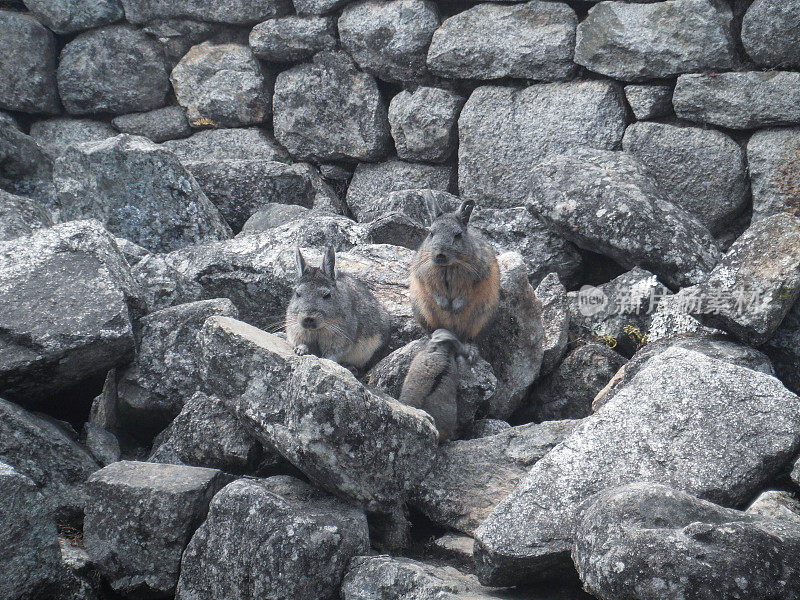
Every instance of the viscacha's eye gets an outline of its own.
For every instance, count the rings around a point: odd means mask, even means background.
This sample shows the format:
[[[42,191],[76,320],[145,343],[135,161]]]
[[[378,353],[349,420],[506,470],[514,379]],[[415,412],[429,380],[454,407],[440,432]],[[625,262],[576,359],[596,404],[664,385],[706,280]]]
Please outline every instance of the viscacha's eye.
[[[454,236],[455,239],[460,239],[462,236],[462,232],[458,231],[460,232],[456,232]]]
[[[323,291],[322,297],[325,299],[329,299],[331,296],[331,292],[329,291],[325,291],[324,293]]]
[[[294,296],[298,298],[301,297],[301,293],[297,290],[295,290],[294,294],[296,295]]]

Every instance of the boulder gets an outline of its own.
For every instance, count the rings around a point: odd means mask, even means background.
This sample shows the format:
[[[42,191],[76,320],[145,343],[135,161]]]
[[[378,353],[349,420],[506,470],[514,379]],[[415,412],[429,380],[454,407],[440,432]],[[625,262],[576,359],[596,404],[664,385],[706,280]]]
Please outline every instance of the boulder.
[[[796,393],[800,392],[800,305],[796,302],[773,335],[761,348],[769,357],[774,365],[776,376],[790,389]]]
[[[121,452],[119,442],[116,436],[102,427],[90,422],[86,422],[83,427],[84,443],[87,449],[90,453],[100,465],[105,466],[120,460]]]
[[[86,500],[85,482],[99,466],[86,450],[80,446],[61,428],[51,421],[27,411],[16,405],[0,398],[0,461],[9,465],[20,475],[30,479],[42,493],[38,495],[37,504],[43,504],[50,519],[54,513],[61,518],[72,517],[82,513]],[[12,499],[14,495],[3,495],[3,506]],[[5,535],[8,529],[2,529]]]
[[[242,473],[253,469],[261,454],[260,444],[244,429],[242,424],[233,416],[220,399],[198,391],[185,403],[182,410],[169,426],[156,437],[148,461],[154,462],[214,468],[227,472]]]
[[[523,425],[509,428],[497,434],[470,440],[458,440],[439,446],[433,467],[412,492],[411,504],[436,524],[472,535],[500,501],[513,491],[533,465],[570,434],[580,421],[551,421],[546,423]]]
[[[422,81],[429,78],[426,67],[426,56],[432,37],[441,23],[436,4],[427,0],[365,0],[346,5],[338,21],[338,28],[342,46],[351,54],[358,65],[365,71],[384,81],[401,83]]]
[[[30,135],[44,154],[54,161],[65,153],[70,146],[82,143],[101,141],[117,135],[117,131],[105,122],[87,118],[54,117],[49,119],[33,122],[30,128]]]
[[[638,158],[672,204],[684,210],[698,220],[713,234],[719,233],[743,211],[749,198],[746,166],[744,152],[738,143],[728,136],[717,130],[657,123],[634,123],[627,128],[623,140],[623,149]]]
[[[0,328],[4,333],[0,346],[0,395],[35,405],[48,401],[63,403],[57,392],[89,379],[101,376],[112,367],[130,361],[134,354],[134,341],[131,321],[141,310],[137,286],[131,277],[127,263],[120,253],[112,237],[95,221],[82,221],[63,224],[40,230],[32,235],[0,244]]]
[[[291,226],[299,222],[307,222],[316,221],[310,217],[318,216],[312,210],[302,206],[293,204],[285,204],[273,202],[268,202],[261,208],[254,213],[245,223],[239,235],[247,235],[253,233],[257,233],[284,226]]]
[[[398,157],[404,160],[439,163],[447,161],[456,147],[456,121],[466,99],[453,91],[437,88],[420,86],[413,93],[405,90],[394,96],[389,104],[388,115],[391,131]]]
[[[583,259],[577,247],[555,233],[523,206],[508,208],[487,208],[479,206],[473,210],[469,225],[481,233],[492,245],[497,252],[515,251],[521,254],[526,264],[531,285],[538,285],[548,273],[555,272],[568,285],[575,285],[582,273]]]
[[[427,54],[427,66],[435,74],[446,78],[488,80],[508,77],[546,81],[569,80],[577,70],[573,61],[577,20],[576,12],[565,3],[534,0],[525,3],[506,5],[488,3],[475,6],[446,19],[436,31]]]
[[[135,24],[143,24],[162,19],[186,18],[212,22],[226,23],[236,25],[251,25],[267,19],[287,14],[292,10],[289,0],[232,0],[223,4],[215,0],[120,0],[125,10],[125,16],[128,21]]]
[[[343,367],[325,359],[294,354],[292,347],[282,339],[230,318],[214,316],[205,323],[201,339],[204,384],[210,392],[219,396],[237,417],[242,420],[264,445],[275,449],[320,487],[357,503],[371,511],[385,514],[394,513],[431,466],[436,448],[437,433],[431,418],[424,412],[401,404],[388,396],[365,388]]]
[[[212,497],[230,481],[230,477],[215,469],[128,461],[120,461],[108,466],[94,474],[89,481],[91,499],[87,504],[84,526],[85,544],[90,557],[114,591],[130,598],[158,598],[173,595],[177,584],[182,554],[196,528],[205,518]]]
[[[432,189],[442,191],[448,191],[453,175],[453,168],[449,165],[430,165],[419,163],[410,163],[397,160],[391,160],[381,163],[358,163],[347,191],[346,204],[358,222],[368,222],[384,213],[386,204],[377,200],[388,196],[391,192],[414,189]]]
[[[682,75],[678,78],[673,97],[673,103],[677,116],[687,120],[734,129],[750,129],[770,126],[800,123],[800,73],[783,71],[754,72],[756,71],[712,74],[696,74]]]
[[[529,208],[557,233],[585,249],[610,257],[626,268],[641,266],[655,273],[668,285],[679,287],[699,283],[718,261],[720,253],[708,230],[687,212],[671,203],[666,195],[637,159],[626,153],[585,148],[568,154],[553,156],[539,164],[530,180]]]
[[[500,299],[495,317],[483,330],[476,341],[481,356],[489,362],[497,379],[496,391],[489,400],[488,417],[507,419],[523,400],[528,388],[538,377],[543,357],[545,337],[542,320],[542,303],[536,296],[528,281],[526,266],[521,255],[515,252],[507,252],[498,256],[500,271]]]
[[[534,291],[536,296],[542,304],[542,322],[544,330],[543,355],[540,375],[545,375],[552,371],[562,359],[567,348],[570,320],[570,315],[567,294],[556,273],[551,273],[544,277]]]
[[[604,80],[531,85],[523,89],[494,86],[479,87],[471,95],[459,116],[458,185],[461,197],[475,201],[479,205],[494,208],[524,206],[532,166],[551,153],[558,154],[579,146],[613,149],[619,147],[626,124],[626,110],[621,90],[616,84]]]
[[[178,103],[185,109],[188,120],[194,127],[242,127],[263,122],[271,112],[272,77],[254,55],[249,47],[241,44],[204,42],[191,48],[174,68],[170,76]]]
[[[503,432],[509,429],[512,426],[506,421],[498,419],[486,418],[476,420],[472,428],[464,438],[465,439],[469,440],[492,436]],[[471,544],[470,546],[470,557],[471,555]]]
[[[110,24],[122,20],[124,16],[123,8],[118,0],[25,0],[26,7],[48,28],[58,34],[69,34]]]
[[[653,343],[660,340],[690,334],[700,334],[705,335],[724,334],[720,330],[704,326],[692,313],[697,310],[700,302],[698,285],[683,288],[673,295],[664,296],[652,312],[646,332],[647,338],[647,343]]]
[[[58,114],[59,108],[55,73],[56,55],[56,45],[54,36],[40,22],[28,15],[13,11],[0,9],[0,39],[4,40],[0,48],[0,108],[30,113]]]
[[[310,58],[316,53],[321,51],[334,50],[338,45],[337,36],[336,21],[333,17],[290,15],[264,21],[253,28],[249,36],[249,44],[254,55],[261,60],[283,63],[300,61]]]
[[[119,373],[117,383],[118,408],[121,418],[129,432],[143,436],[153,435],[162,429],[181,412],[183,406],[202,385],[199,369],[198,334],[206,318],[215,315],[235,317],[239,314],[228,298],[220,298],[189,303],[163,309],[149,314],[139,321],[139,345],[136,360],[132,365]]]
[[[63,219],[98,218],[112,233],[126,238],[154,252],[167,252],[192,243],[229,238],[232,232],[192,175],[188,173],[174,155],[144,138],[123,134],[107,140],[70,147],[64,155],[55,162],[54,178]]]
[[[798,526],[800,526],[800,502],[795,496],[788,492],[777,490],[768,490],[760,494],[751,504],[746,510],[746,513],[782,520],[792,521]]]
[[[183,163],[215,162],[221,160],[256,160],[285,162],[290,158],[285,149],[280,146],[270,134],[259,128],[249,128],[223,129],[213,129],[200,131],[185,139],[171,140],[163,143],[163,147],[176,155],[179,160]]]
[[[800,597],[800,575],[795,558],[800,548],[800,524],[756,516],[722,507],[671,487],[649,483],[635,483],[606,490],[592,497],[586,504],[577,523],[572,556],[586,590],[602,599],[633,597],[643,600],[654,600],[666,597],[697,599],[709,597],[759,599]]]
[[[650,360],[622,390],[535,465],[517,488],[496,507],[476,531],[475,564],[482,583],[510,585],[569,569],[569,553],[574,539],[575,522],[581,503],[602,489],[639,481],[661,483],[723,505],[738,505],[747,501],[770,480],[800,448],[800,399],[789,391],[774,377],[683,349],[673,348]]]
[[[437,171],[424,171],[417,173],[412,170],[415,165],[398,161],[389,161],[381,166],[369,165],[362,167],[357,187],[353,188],[353,204],[357,206],[363,221],[368,221],[393,212],[401,212],[416,222],[426,227],[432,222],[432,216],[428,207],[430,202],[434,201],[446,212],[454,211],[459,207],[461,200],[456,196],[440,189],[424,188],[402,188],[404,180],[413,185],[407,178],[418,177],[421,173]],[[401,188],[387,193],[379,191],[377,196],[369,193],[370,188],[375,190],[382,185],[379,177],[372,176],[373,170],[393,171],[398,180],[397,187]]]
[[[747,142],[747,158],[753,197],[753,221],[778,213],[788,212],[800,217],[800,160],[800,128],[757,130]]]
[[[229,41],[231,37],[238,37],[239,42],[246,40],[238,28],[217,23],[205,22],[189,18],[175,17],[154,20],[144,25],[141,30],[154,37],[162,47],[168,71],[172,70],[188,51],[195,45],[210,39]]]
[[[699,295],[706,301],[701,311],[701,319],[708,324],[728,331],[747,344],[759,346],[770,338],[800,295],[800,219],[787,213],[780,213],[757,221],[736,241],[699,287]]]
[[[151,111],[118,116],[112,120],[112,125],[120,132],[145,137],[156,143],[161,143],[168,140],[188,137],[192,132],[184,108],[177,106],[169,106]]]
[[[65,45],[60,55],[57,73],[58,89],[61,100],[67,112],[74,115],[105,113],[121,114],[158,108],[164,105],[169,86],[168,74],[160,45],[143,32],[128,25],[112,25],[82,33]]]
[[[790,477],[792,481],[796,487],[800,487],[800,457],[794,463],[792,468]]]
[[[142,293],[142,298],[149,313],[173,306],[200,300],[202,290],[200,285],[184,276],[168,263],[162,255],[148,255],[138,261],[131,271],[131,275],[139,285]]]
[[[14,116],[4,111],[0,110],[0,126],[10,126],[20,131],[20,125],[17,120]]]
[[[8,193],[0,189],[0,241],[11,240],[20,237],[30,235],[39,229],[48,227],[53,225],[50,215],[41,203],[33,199]]]
[[[324,15],[335,11],[348,3],[348,0],[291,0],[298,15]]]
[[[176,600],[223,600],[234,597],[245,598],[327,599],[335,596],[351,557],[368,550],[369,536],[365,513],[298,480],[284,475],[264,479],[239,479],[226,486],[211,502],[208,518],[197,530],[184,554]]]
[[[57,215],[54,211],[57,204],[56,193],[52,179],[52,173],[53,165],[51,160],[30,136],[23,133],[13,125],[0,125],[0,188],[15,195],[25,196],[40,201],[53,217]]]
[[[637,120],[642,121],[670,115],[672,112],[672,87],[668,85],[642,84],[633,84],[625,86],[624,90],[626,98]]]
[[[39,596],[58,576],[61,559],[55,522],[34,482],[10,465],[0,462],[0,495],[3,499],[0,509],[0,585],[0,596],[9,600]]]
[[[771,68],[800,68],[800,4],[795,0],[789,0],[779,3],[766,0],[755,0],[748,8],[743,18],[741,32],[742,44],[748,56],[761,66]]]
[[[273,103],[273,122],[276,138],[293,156],[305,160],[327,161],[348,160],[379,160],[387,153],[390,137],[386,108],[381,98],[377,84],[372,76],[358,70],[346,54],[335,52],[320,52],[314,56],[313,62],[296,66],[279,74],[276,79]]]
[[[591,8],[587,17],[577,28],[577,41],[575,49],[575,62],[595,72],[626,81],[639,81],[688,73],[731,70],[738,63],[731,29],[732,13],[729,7],[707,0],[670,0],[648,4],[613,2],[603,2]]]

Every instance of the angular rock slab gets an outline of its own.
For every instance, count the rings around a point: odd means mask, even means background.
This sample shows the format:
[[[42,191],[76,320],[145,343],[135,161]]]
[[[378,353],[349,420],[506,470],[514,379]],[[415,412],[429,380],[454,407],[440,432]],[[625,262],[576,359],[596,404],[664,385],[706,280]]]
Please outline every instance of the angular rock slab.
[[[187,119],[186,112],[181,106],[169,106],[151,111],[118,116],[112,120],[113,126],[120,132],[145,137],[157,144],[169,140],[189,137],[192,132]]]
[[[28,15],[12,11],[0,10],[0,39],[4,40],[0,48],[0,108],[31,113],[55,114],[59,112],[59,107],[55,75],[56,53],[55,37],[40,22]]]
[[[126,25],[113,25],[81,33],[61,50],[57,75],[59,95],[66,111],[74,115],[101,113],[126,114],[131,112],[155,109],[164,105],[169,86],[168,76],[162,50],[159,44],[143,32]]]
[[[31,234],[40,229],[53,225],[51,217],[42,204],[33,199],[8,193],[0,188],[0,241],[6,241]]]
[[[351,54],[358,65],[365,71],[384,81],[405,83],[424,80],[428,76],[425,59],[432,37],[441,23],[436,4],[427,0],[367,0],[347,5],[338,20],[338,29],[343,47]]]
[[[566,352],[568,339],[570,319],[567,294],[556,273],[552,272],[545,276],[534,290],[535,294],[542,304],[542,320],[544,331],[543,354],[540,375],[545,375],[553,370],[561,360]]]
[[[800,448],[800,400],[773,377],[682,349],[671,349],[648,362],[614,398],[574,430],[571,435],[533,466],[526,478],[495,509],[476,531],[475,564],[482,583],[510,585],[569,568],[569,552],[574,539],[575,519],[582,501],[607,488],[639,481],[665,484],[724,505],[738,505],[747,501],[773,477]]]
[[[800,295],[800,219],[788,213],[779,213],[757,221],[736,241],[703,283],[699,287],[700,296],[706,298],[706,305],[701,318],[706,323],[728,331],[747,344],[758,346],[767,341],[777,329]]]
[[[373,77],[358,70],[347,54],[331,52],[322,52],[315,55],[312,62],[282,72],[276,77],[273,104],[273,124],[276,138],[293,156],[305,160],[328,161],[351,160],[377,161],[386,154],[390,140],[387,110]]]
[[[240,479],[231,483],[215,496],[210,506],[208,518],[195,533],[183,556],[176,600],[226,600],[232,598],[328,599],[335,596],[350,558],[369,548],[369,533],[364,512],[322,492],[299,480],[286,476],[277,476],[266,479]]]
[[[509,6],[490,3],[477,5],[446,19],[434,34],[427,57],[427,65],[434,74],[447,78],[479,80],[501,79],[507,77],[547,81],[570,80],[576,69],[573,59],[577,18],[574,10],[565,3],[534,0]]]
[[[744,48],[749,57],[761,66],[773,68],[800,68],[800,4],[795,0],[787,0],[783,2],[771,2],[767,0],[755,0],[748,8],[743,18],[741,35]]]
[[[119,133],[113,127],[102,121],[86,118],[55,117],[48,119],[34,122],[30,129],[30,135],[43,152],[54,161],[65,153],[69,146],[81,143],[99,141],[115,136]]]
[[[171,72],[170,78],[178,103],[186,109],[187,117],[192,125],[198,127],[242,127],[263,122],[271,112],[272,77],[254,55],[250,47],[241,44],[204,42],[191,48]]]
[[[266,20],[253,28],[249,36],[249,44],[255,56],[262,60],[274,62],[293,62],[312,57],[317,52],[336,49],[337,45],[336,21],[333,17],[290,15],[283,17]]]
[[[636,483],[600,492],[587,501],[577,524],[572,556],[586,590],[604,600],[633,597],[642,600],[655,600],[667,597],[690,600],[710,597],[760,599],[777,598],[800,599],[800,572],[796,558],[800,548],[800,523],[767,518],[725,508],[663,485]]]
[[[218,160],[256,160],[285,162],[289,157],[288,153],[277,142],[270,134],[257,127],[248,128],[220,129],[202,130],[185,139],[167,141],[161,146],[175,154],[182,163],[214,162]]]
[[[509,428],[497,434],[470,440],[459,440],[444,444],[438,449],[434,466],[412,493],[411,504],[436,524],[472,535],[500,501],[512,492],[534,464],[568,436],[580,421],[551,421],[545,423],[524,425]]]
[[[800,124],[800,73],[781,71],[755,72],[756,71],[712,74],[696,74],[682,75],[678,78],[673,97],[673,103],[676,115],[684,119],[734,129],[749,129],[780,125]]]
[[[708,230],[689,214],[672,204],[638,160],[625,153],[586,148],[564,155],[551,157],[538,165],[530,180],[530,194],[527,206],[556,232],[580,247],[612,258],[628,269],[639,266],[654,272],[667,284],[677,287],[699,283],[718,261],[720,253]]]
[[[731,70],[736,64],[737,58],[731,29],[732,11],[728,8],[714,5],[706,0],[671,0],[649,4],[641,4],[620,2],[602,2],[591,9],[586,19],[578,26],[575,53],[575,62],[601,74],[626,81],[637,81],[674,76],[685,73]]]
[[[124,15],[122,6],[118,0],[25,0],[25,5],[43,24],[56,33],[66,34],[93,28],[113,23],[122,19]]]
[[[242,25],[254,24],[263,20],[288,14],[291,10],[291,3],[286,0],[237,0],[221,3],[216,0],[120,0],[125,10],[126,19],[133,24],[142,24],[163,19],[185,19]]]
[[[228,238],[232,233],[216,208],[203,193],[194,177],[187,172],[175,156],[145,138],[123,134],[107,140],[70,147],[64,156],[56,161],[54,176],[63,219],[97,218],[113,233],[134,242],[153,252],[166,252],[194,243]]]
[[[79,221],[40,230],[32,235],[0,244],[0,359],[0,393],[6,397],[36,403],[65,388],[104,373],[114,366],[130,361],[135,353],[131,317],[139,316],[138,288],[113,238],[95,221]],[[135,308],[134,315],[129,315],[129,308]]]
[[[0,462],[0,496],[3,500],[0,508],[0,597],[10,600],[29,597],[34,598],[50,584],[58,579],[61,560],[55,521],[41,493],[32,480],[5,463]]]
[[[800,502],[795,495],[785,491],[779,490],[768,490],[761,493],[746,510],[747,513],[782,520],[793,521],[800,527]]]
[[[435,453],[437,434],[431,418],[422,411],[405,406],[387,396],[367,390],[344,368],[330,361],[309,356],[297,357],[288,342],[239,321],[223,317],[213,317],[206,322],[202,332],[203,372],[206,387],[222,399],[237,417],[245,422],[263,444],[275,449],[319,486],[376,512],[390,512],[400,505],[430,467]]]
[[[462,198],[474,200],[478,205],[493,208],[523,206],[527,197],[531,166],[552,153],[558,154],[579,146],[613,149],[619,147],[626,124],[626,111],[621,89],[613,83],[597,81],[531,85],[523,89],[493,86],[479,87],[473,92],[461,112],[458,123],[459,133],[458,168],[459,188]]]
[[[781,129],[775,128],[754,132],[747,144],[747,158],[753,197],[753,221],[776,213],[789,212],[800,217],[800,128],[791,128]]]
[[[632,110],[636,119],[640,121],[652,119],[668,115],[672,113],[672,86],[666,85],[658,85],[646,84],[644,85],[626,85],[624,89],[626,99]]]
[[[108,466],[94,474],[89,482],[91,499],[87,504],[84,526],[85,544],[90,557],[115,591],[130,598],[154,598],[167,597],[174,593],[179,577],[181,556],[195,530],[205,517],[212,497],[230,481],[230,477],[215,469],[126,461],[120,461]]]

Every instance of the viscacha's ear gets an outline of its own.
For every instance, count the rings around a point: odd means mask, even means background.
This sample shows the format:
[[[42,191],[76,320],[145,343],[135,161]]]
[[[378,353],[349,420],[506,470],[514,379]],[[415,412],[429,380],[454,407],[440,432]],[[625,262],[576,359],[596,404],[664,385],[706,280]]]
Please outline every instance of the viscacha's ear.
[[[433,193],[429,191],[425,192],[425,204],[428,214],[429,221],[428,225],[432,224],[437,218],[443,214],[443,212],[440,206]]]
[[[465,228],[468,223],[475,205],[471,199],[466,201],[462,202],[456,214],[458,219]]]
[[[295,252],[295,260],[297,271],[297,279],[301,278],[305,274],[306,268],[306,263],[300,251],[299,247],[296,247]]]
[[[322,270],[325,275],[334,281],[336,279],[335,270],[335,252],[333,246],[328,246],[325,253],[322,264]]]

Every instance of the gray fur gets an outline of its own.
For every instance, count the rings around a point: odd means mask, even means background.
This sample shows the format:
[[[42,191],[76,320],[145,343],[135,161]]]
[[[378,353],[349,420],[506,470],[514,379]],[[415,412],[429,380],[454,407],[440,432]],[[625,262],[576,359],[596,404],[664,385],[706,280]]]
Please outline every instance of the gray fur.
[[[433,220],[429,228],[429,235],[424,241],[420,249],[431,253],[432,261],[439,254],[446,256],[447,264],[466,261],[475,271],[475,279],[483,279],[488,275],[489,267],[485,262],[475,261],[473,257],[480,256],[483,239],[479,233],[468,225],[474,205],[473,201],[464,201],[456,211],[444,214],[434,198],[430,198],[429,210]]]
[[[308,267],[299,249],[295,254],[298,277],[286,314],[287,339],[294,345],[296,354],[306,354],[311,353],[357,369],[363,369],[370,361],[376,352],[388,342],[390,321],[388,313],[371,292],[362,282],[345,273],[336,271],[334,249],[328,246],[320,268]]]

